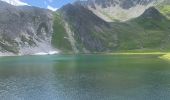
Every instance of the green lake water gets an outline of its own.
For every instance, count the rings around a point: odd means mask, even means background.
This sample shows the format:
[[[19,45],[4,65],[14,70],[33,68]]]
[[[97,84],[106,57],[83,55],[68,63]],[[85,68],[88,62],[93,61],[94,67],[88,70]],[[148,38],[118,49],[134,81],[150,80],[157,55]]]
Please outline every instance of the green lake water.
[[[53,55],[51,56],[34,56],[12,57],[0,57],[0,100],[170,100],[170,62],[165,60],[159,59],[157,55],[79,55],[75,56],[71,55]]]

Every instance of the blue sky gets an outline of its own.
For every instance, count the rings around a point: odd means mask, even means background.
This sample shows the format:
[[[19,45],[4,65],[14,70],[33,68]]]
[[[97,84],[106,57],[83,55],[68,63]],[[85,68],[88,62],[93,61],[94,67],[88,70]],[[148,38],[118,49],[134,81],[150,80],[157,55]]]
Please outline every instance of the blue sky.
[[[50,6],[54,8],[59,8],[64,5],[68,3],[71,3],[75,1],[76,0],[19,0],[33,6],[35,6],[43,8],[47,8],[47,6]]]

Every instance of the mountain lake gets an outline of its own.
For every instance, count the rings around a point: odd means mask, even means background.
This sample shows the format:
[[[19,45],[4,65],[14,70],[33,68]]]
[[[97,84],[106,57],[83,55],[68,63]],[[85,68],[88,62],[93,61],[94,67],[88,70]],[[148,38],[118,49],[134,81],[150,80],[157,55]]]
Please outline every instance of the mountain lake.
[[[0,57],[0,100],[170,100],[170,62],[159,58],[160,55],[48,55],[46,56],[29,56],[7,57]]]

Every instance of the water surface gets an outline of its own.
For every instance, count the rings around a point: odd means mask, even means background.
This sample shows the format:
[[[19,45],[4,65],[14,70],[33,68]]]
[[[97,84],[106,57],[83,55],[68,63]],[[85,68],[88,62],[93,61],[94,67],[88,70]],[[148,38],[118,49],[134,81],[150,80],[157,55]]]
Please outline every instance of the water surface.
[[[79,55],[75,56],[71,55],[55,55],[51,56],[35,56],[13,57],[0,57],[0,100],[170,100],[170,62],[159,59],[157,55]]]

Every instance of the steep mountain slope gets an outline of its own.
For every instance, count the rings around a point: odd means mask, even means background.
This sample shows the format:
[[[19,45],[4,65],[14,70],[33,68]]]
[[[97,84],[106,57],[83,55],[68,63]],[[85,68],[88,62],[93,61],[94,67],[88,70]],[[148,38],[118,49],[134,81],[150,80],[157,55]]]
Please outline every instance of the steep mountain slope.
[[[53,15],[51,11],[34,7],[25,6],[21,6],[19,7],[13,6],[4,2],[0,1],[0,46],[0,51],[3,52],[10,52],[22,54],[32,54],[38,52],[45,52],[49,51],[47,50],[45,45],[49,45],[51,40],[50,40],[53,29],[52,27],[53,23]]]
[[[116,22],[108,23],[103,20],[84,7],[78,4],[70,5],[72,4],[64,6],[60,11],[59,11],[61,15],[60,18],[64,18],[64,22],[62,23],[67,23],[67,25],[61,25],[61,27],[69,26],[70,30],[71,30],[70,34],[72,34],[72,38],[69,38],[68,33],[64,27],[63,30],[65,32],[65,36],[68,36],[67,40],[68,39],[73,39],[74,43],[75,43],[74,47],[80,52],[86,52],[84,51],[93,52],[109,52],[125,50],[151,50],[160,51],[169,50],[170,46],[169,44],[170,40],[169,35],[170,37],[170,29],[169,24],[170,26],[170,21],[162,14],[155,8],[153,7],[148,8],[142,15],[138,17],[125,22]],[[72,48],[74,46],[70,44]],[[56,34],[58,34],[57,32],[56,30]]]
[[[60,13],[62,18],[64,18],[64,25],[67,35],[65,38],[67,40],[71,43],[72,48],[77,52],[100,52],[109,50],[109,48],[114,48],[112,47],[116,46],[116,34],[113,34],[109,23],[106,22],[98,17],[89,10],[80,5],[75,5],[77,4],[71,5],[73,4],[68,4],[59,10]]]
[[[68,34],[65,27],[65,22],[61,16],[60,14],[56,13],[55,12],[53,26],[54,31],[53,29],[52,41],[51,42],[54,47],[57,48],[63,52],[74,52],[71,45],[70,40],[68,37]]]
[[[121,21],[125,21],[129,19],[137,17],[143,13],[146,9],[158,3],[159,2],[161,2],[161,0],[80,0],[75,3],[78,4],[82,5],[90,10],[95,14],[106,21],[111,22],[117,20]]]

